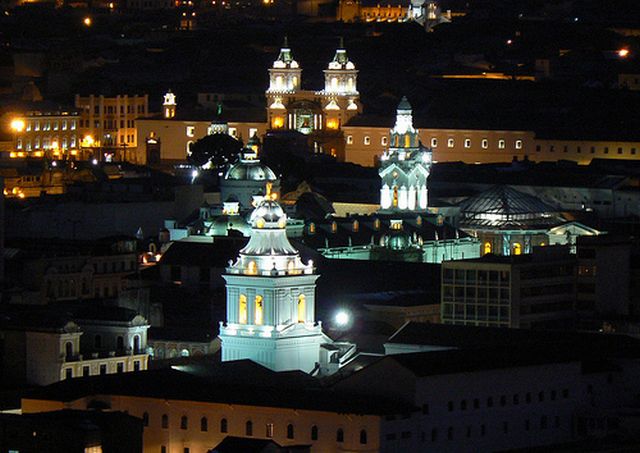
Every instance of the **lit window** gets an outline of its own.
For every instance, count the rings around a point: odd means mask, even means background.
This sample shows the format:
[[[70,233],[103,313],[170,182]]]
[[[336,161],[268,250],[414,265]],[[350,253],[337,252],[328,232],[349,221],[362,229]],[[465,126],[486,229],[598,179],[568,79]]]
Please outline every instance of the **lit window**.
[[[516,140],[515,143],[515,148],[518,149],[522,149],[523,145],[523,144],[522,140]]]
[[[481,145],[483,149],[487,149],[488,147],[488,140],[486,139],[482,139]]]
[[[453,148],[455,144],[454,140],[453,138],[449,138],[447,142],[448,149],[449,148]]]
[[[505,149],[506,145],[506,143],[504,139],[500,139],[498,142],[498,148],[501,149]]]
[[[262,296],[258,294],[255,298],[255,324],[258,325],[262,325],[264,321],[264,301]]]
[[[438,144],[438,142],[437,138],[431,138],[431,146],[432,148],[436,148]]]
[[[364,139],[364,145],[370,145],[371,140],[370,137],[371,136],[365,136]]]
[[[383,136],[381,139],[381,144],[382,146],[386,146],[388,143],[388,138],[387,136]]]
[[[235,138],[236,136],[237,138],[237,128],[233,127],[229,127],[228,131],[229,135]]]
[[[194,137],[195,135],[195,126],[187,126],[186,129],[186,133],[187,137]]]
[[[349,145],[353,144],[353,137],[352,135],[348,135],[346,139],[346,143]]]
[[[306,320],[306,299],[305,295],[301,294],[298,297],[297,309],[298,321],[300,323],[304,323]]]
[[[521,244],[516,242],[516,243],[513,244],[513,254],[516,255],[521,255],[522,253],[522,248]]]
[[[464,147],[466,148],[470,148],[471,146],[471,140],[467,138],[467,139],[464,140]]]
[[[248,133],[249,138],[256,136],[257,136],[258,130],[257,128],[249,128],[249,135]]]
[[[241,294],[239,298],[239,323],[242,324],[246,324],[247,322],[247,300],[246,295]]]
[[[492,252],[492,244],[489,242],[485,242],[483,248],[484,254],[488,254]]]

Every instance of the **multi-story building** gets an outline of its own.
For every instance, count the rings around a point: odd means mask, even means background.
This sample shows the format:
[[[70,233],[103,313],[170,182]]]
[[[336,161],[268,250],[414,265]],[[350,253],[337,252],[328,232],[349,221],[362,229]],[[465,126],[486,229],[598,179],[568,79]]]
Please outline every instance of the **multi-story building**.
[[[455,261],[442,262],[441,320],[445,324],[523,328],[560,327],[573,325],[575,314],[576,285],[575,278],[575,257],[570,254],[568,249],[561,247],[539,247],[532,254],[515,256],[486,255],[481,258]]]
[[[271,441],[283,446],[305,448],[313,453],[374,452],[380,450],[379,437],[380,415],[388,411],[409,410],[406,405],[393,402],[356,397],[322,388],[316,378],[298,372],[276,373],[248,360],[206,364],[185,367],[175,366],[171,368],[116,376],[99,376],[55,384],[22,400],[23,413],[30,413],[57,410],[61,408],[86,409],[90,401],[100,401],[112,410],[125,411],[142,419],[144,427],[143,442],[143,453],[176,452],[204,453],[212,450],[226,438],[257,439]],[[58,391],[64,388],[70,392],[67,397]]]
[[[99,150],[105,155],[96,157],[118,160],[134,161],[137,144],[136,119],[149,116],[148,95],[140,95],[118,95],[114,97],[107,97],[103,95],[75,96],[75,107],[80,111],[81,119],[80,128],[87,133],[83,137],[82,146]]]
[[[11,301],[25,303],[41,303],[101,298],[116,298],[123,288],[125,276],[135,272],[139,266],[135,239],[127,238],[116,239],[92,242],[53,240],[48,240],[45,244],[41,241],[16,241],[8,243],[12,251],[12,258],[8,262],[9,272],[13,272],[13,281],[21,287],[14,292]]]
[[[48,307],[44,308],[18,307],[4,309],[0,331],[3,340],[2,351],[4,378],[12,382],[43,385],[78,376],[102,375],[142,370],[147,368],[148,355],[146,349],[148,322],[131,310],[115,307],[104,310],[91,308],[75,310],[75,314],[71,314],[72,307]]]
[[[83,158],[81,142],[83,134],[80,124],[80,112],[74,108],[67,108],[48,102],[42,101],[23,106],[17,105],[10,114],[10,120],[9,127],[14,139],[14,145],[9,153],[9,158],[22,158],[31,157],[39,158],[46,157],[50,159],[67,159],[74,160]]]

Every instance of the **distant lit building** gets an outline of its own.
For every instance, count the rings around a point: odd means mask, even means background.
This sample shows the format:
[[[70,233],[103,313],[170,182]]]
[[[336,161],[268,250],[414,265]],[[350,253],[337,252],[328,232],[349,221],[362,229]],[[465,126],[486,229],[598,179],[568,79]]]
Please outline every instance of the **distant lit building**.
[[[419,139],[418,132],[413,128],[412,111],[411,106],[404,96],[398,106],[395,126],[390,130],[388,140],[388,149],[384,151],[380,159],[380,167],[379,172],[382,182],[380,197],[380,205],[382,213],[426,212],[428,204],[427,179],[429,175],[432,161],[432,155],[430,150],[422,146]]]
[[[301,90],[302,69],[294,58],[286,40],[285,43],[269,71],[270,84],[266,92],[267,106],[267,122],[270,129],[280,129],[295,130],[309,136],[314,145],[314,150],[343,159],[344,140],[340,131],[342,125],[361,111],[360,97],[357,88],[357,71],[354,64],[348,57],[346,50],[342,44],[338,48],[333,59],[324,72],[325,86],[323,90],[315,91]]]
[[[107,97],[103,95],[75,96],[75,107],[80,110],[81,118],[80,128],[85,132],[82,138],[84,146],[101,150],[105,155],[96,157],[118,160],[134,161],[133,157],[137,146],[136,119],[149,116],[148,95],[120,95],[113,97]]]
[[[442,323],[449,324],[519,328],[564,328],[573,326],[575,321],[575,305],[576,295],[575,268],[576,258],[565,248],[546,247],[536,249],[533,254],[517,256],[507,256],[487,255],[478,259],[443,262],[442,269],[441,314]]]

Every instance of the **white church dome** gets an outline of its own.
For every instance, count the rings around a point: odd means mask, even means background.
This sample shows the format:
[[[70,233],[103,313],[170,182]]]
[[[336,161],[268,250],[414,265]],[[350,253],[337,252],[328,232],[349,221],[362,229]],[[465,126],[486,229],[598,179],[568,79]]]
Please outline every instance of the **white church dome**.
[[[240,160],[240,161],[230,167],[225,176],[225,179],[236,180],[265,181],[275,181],[277,178],[275,174],[268,166],[261,164],[259,160],[253,161]]]

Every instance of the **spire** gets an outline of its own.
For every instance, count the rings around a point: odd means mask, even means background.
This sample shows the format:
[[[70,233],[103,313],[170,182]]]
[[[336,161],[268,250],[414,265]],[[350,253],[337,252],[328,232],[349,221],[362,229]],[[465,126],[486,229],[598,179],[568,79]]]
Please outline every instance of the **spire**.
[[[289,46],[288,41],[288,37],[286,34],[284,37],[284,42],[283,46],[284,48],[288,48]]]
[[[340,49],[344,49],[344,40],[343,36],[340,36],[339,39],[339,47]]]

